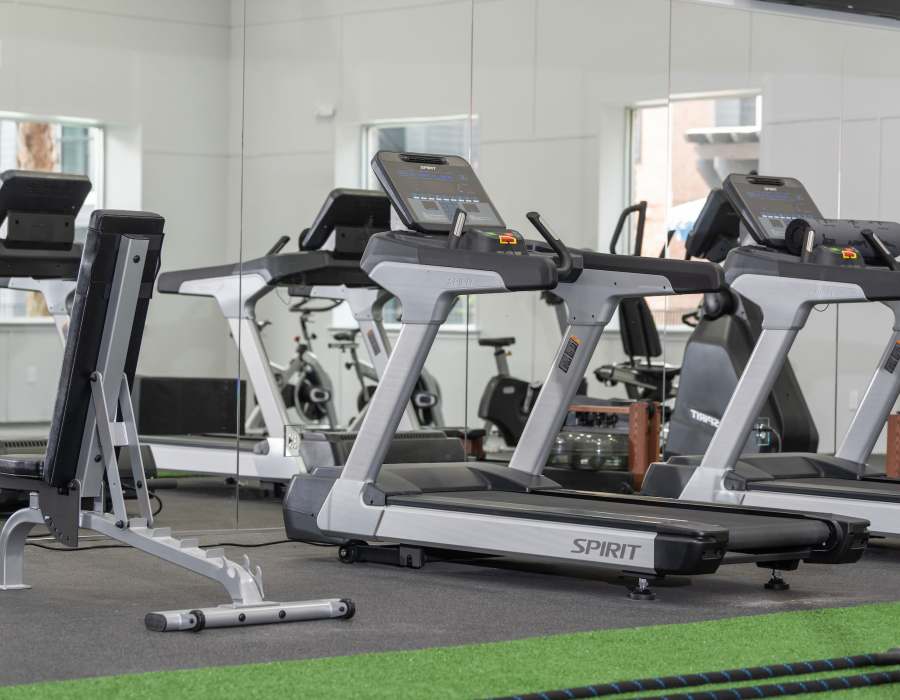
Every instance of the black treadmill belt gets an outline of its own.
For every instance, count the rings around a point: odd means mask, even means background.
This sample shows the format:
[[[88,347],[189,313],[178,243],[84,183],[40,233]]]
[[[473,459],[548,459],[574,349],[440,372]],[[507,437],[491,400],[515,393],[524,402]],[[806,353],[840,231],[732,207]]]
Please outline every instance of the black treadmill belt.
[[[839,498],[900,503],[900,482],[888,480],[872,479],[859,480],[816,477],[810,478],[780,479],[748,482],[747,489],[755,491],[778,492],[790,494],[818,496],[824,498]],[[823,501],[822,510],[828,511],[828,503]]]
[[[440,509],[536,520],[546,520],[598,527],[624,528],[696,538],[709,537],[719,538],[724,532],[728,532],[728,550],[733,551],[759,551],[809,547],[828,541],[831,533],[828,524],[819,520],[724,510],[713,507],[679,505],[674,507],[650,500],[646,501],[605,499],[601,496],[589,498],[564,497],[547,494],[493,491],[464,491],[388,496],[387,505]]]

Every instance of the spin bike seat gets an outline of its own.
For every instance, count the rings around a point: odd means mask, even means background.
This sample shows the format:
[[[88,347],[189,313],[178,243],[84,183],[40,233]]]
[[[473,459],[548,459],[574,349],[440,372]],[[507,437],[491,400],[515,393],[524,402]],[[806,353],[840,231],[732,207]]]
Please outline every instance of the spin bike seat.
[[[498,348],[515,344],[515,337],[499,337],[495,338],[478,338],[478,345],[482,346]]]
[[[359,332],[358,328],[352,330],[344,331],[340,331],[333,334],[333,339],[338,342],[353,342],[356,336]]]

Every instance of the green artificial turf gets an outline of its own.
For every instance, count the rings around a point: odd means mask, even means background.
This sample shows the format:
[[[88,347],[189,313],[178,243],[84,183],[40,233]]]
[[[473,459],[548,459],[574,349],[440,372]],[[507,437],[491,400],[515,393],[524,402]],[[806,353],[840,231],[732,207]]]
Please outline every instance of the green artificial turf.
[[[546,690],[642,677],[694,672],[884,651],[900,646],[900,602],[836,609],[826,609],[734,618],[695,623],[597,631],[495,643],[317,659],[98,678],[0,688],[0,699],[109,698],[308,698],[380,697],[391,698],[470,698]],[[857,695],[867,698],[899,698],[900,688],[896,685],[834,693],[827,697]],[[202,644],[204,634],[228,634],[212,630],[198,635],[197,644]]]

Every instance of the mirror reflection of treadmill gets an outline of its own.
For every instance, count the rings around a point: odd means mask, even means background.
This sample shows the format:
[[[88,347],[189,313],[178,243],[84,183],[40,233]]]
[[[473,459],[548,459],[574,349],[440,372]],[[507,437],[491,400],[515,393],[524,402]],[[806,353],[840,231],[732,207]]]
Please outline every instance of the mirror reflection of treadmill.
[[[722,271],[712,263],[651,258],[635,259],[566,248],[544,227],[538,214],[528,214],[546,242],[526,245],[521,235],[502,227],[467,227],[454,248],[448,245],[447,228],[437,231],[430,222],[413,220],[403,179],[393,176],[408,163],[419,164],[448,177],[464,169],[469,183],[478,179],[463,158],[381,152],[374,158],[372,167],[408,230],[379,233],[371,238],[361,264],[372,278],[399,298],[404,310],[401,335],[343,470],[320,470],[294,477],[284,503],[286,529],[292,539],[338,543],[342,561],[371,561],[416,567],[443,551],[583,564],[639,578],[633,598],[650,598],[649,579],[670,574],[692,575],[715,572],[722,563],[764,562],[777,569],[791,569],[797,562],[838,563],[857,561],[866,544],[865,521],[810,514],[773,514],[752,508],[686,503],[673,500],[566,490],[541,474],[559,426],[603,331],[620,297],[708,291],[722,286]],[[384,458],[400,412],[455,297],[467,294],[501,293],[552,288],[569,306],[570,322],[509,466],[480,462],[386,464]],[[514,236],[516,256],[505,254]],[[498,233],[508,234],[502,251]],[[611,293],[610,276],[618,281]]]
[[[0,288],[42,294],[56,326],[60,340],[64,342],[68,328],[67,302],[73,293],[82,255],[82,245],[75,242],[75,219],[91,189],[91,182],[85,176],[12,170],[0,173],[0,260]],[[24,434],[0,438],[0,454],[25,453],[41,454],[47,449],[46,435]]]
[[[797,333],[805,324],[813,304],[881,302],[893,311],[895,329],[900,328],[900,271],[890,269],[890,260],[879,258],[860,231],[882,230],[890,257],[900,252],[900,228],[896,224],[859,221],[838,222],[822,219],[814,203],[796,179],[729,175],[720,194],[713,192],[721,207],[739,215],[742,226],[752,234],[752,241],[731,251],[724,266],[731,286],[762,308],[763,328],[741,382],[704,456],[675,456],[666,463],[653,465],[644,481],[645,494],[800,511],[814,510],[870,520],[872,533],[900,535],[900,481],[886,477],[882,471],[866,466],[900,392],[900,372],[895,371],[900,331],[894,329],[849,427],[834,456],[814,453],[742,454],[742,447],[753,421],[783,366]],[[810,229],[831,232],[843,229],[851,232],[845,240],[823,236],[821,245],[832,249],[831,264],[805,258],[808,240],[786,240],[788,227],[773,223],[799,219],[812,222]],[[846,246],[851,246],[852,267],[844,264]],[[782,188],[794,193],[790,197],[781,194]]]
[[[331,192],[311,227],[300,234],[299,252],[276,251],[262,257],[233,264],[160,273],[157,287],[161,293],[214,297],[227,321],[233,339],[241,338],[240,349],[247,380],[255,396],[262,429],[254,434],[185,434],[141,435],[141,442],[156,469],[202,474],[214,474],[285,483],[298,472],[306,471],[308,463],[341,464],[352,436],[332,424],[328,430],[316,425],[298,425],[292,421],[264,347],[254,309],[261,298],[278,290],[304,298],[347,301],[363,333],[359,333],[377,375],[382,371],[391,348],[379,316],[372,310],[383,301],[383,293],[359,267],[359,259],[371,234],[389,228],[389,205],[386,196],[375,191],[338,189]],[[428,439],[427,448],[435,458],[455,458],[462,449],[460,442],[437,431],[419,431],[412,410],[407,411],[403,449],[420,456],[421,439]]]

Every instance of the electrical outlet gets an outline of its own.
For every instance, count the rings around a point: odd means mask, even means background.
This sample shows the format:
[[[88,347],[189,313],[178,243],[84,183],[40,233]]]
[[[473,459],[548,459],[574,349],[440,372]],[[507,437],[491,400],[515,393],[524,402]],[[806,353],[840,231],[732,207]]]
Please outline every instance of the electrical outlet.
[[[37,367],[33,365],[29,365],[26,370],[26,383],[31,384],[35,384],[37,381],[38,372],[37,374]]]
[[[859,391],[854,389],[848,392],[848,411],[854,412],[858,409],[860,401]]]

